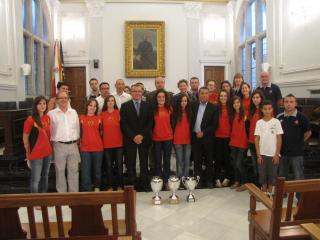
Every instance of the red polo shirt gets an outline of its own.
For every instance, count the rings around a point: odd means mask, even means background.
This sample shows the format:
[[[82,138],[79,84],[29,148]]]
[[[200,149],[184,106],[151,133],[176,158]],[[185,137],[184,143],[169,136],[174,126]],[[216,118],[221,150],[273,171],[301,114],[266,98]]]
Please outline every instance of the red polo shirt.
[[[253,115],[250,120],[249,138],[249,143],[253,143],[254,145],[255,141],[255,137],[254,134],[257,121],[260,119],[261,119],[261,114],[259,109],[256,109],[255,113]]]
[[[30,160],[36,160],[41,159],[48,156],[52,154],[52,148],[50,142],[50,120],[49,116],[45,115],[44,114],[41,118],[42,128],[39,127],[31,116],[30,116],[25,120],[24,124],[23,133],[29,135],[29,148],[27,152],[27,159]]]
[[[239,122],[239,113],[235,113],[234,120],[233,118],[232,128],[231,132],[230,141],[229,145],[235,147],[246,149],[248,148],[248,140],[245,125],[245,120],[243,119],[242,118]]]
[[[216,104],[217,104],[218,100],[218,96],[219,97],[217,93],[212,93],[214,94],[210,94],[209,97],[208,101],[211,103]]]
[[[82,137],[81,135],[80,146],[80,151],[83,152],[96,152],[103,151],[103,145],[100,133],[100,128],[102,125],[102,121],[100,116],[95,116],[81,115],[80,118],[80,122]]]
[[[228,109],[226,105],[222,105],[221,112],[219,115],[219,118],[218,127],[215,133],[215,136],[219,138],[229,138],[231,133],[231,125],[230,125]]]
[[[249,116],[250,106],[250,97],[246,98],[244,98],[242,99],[242,103],[244,110],[245,116]]]
[[[182,117],[178,123],[177,121],[176,127],[174,133],[174,144],[190,144],[190,125],[189,120],[188,120],[186,111],[183,111],[182,116]]]
[[[111,112],[105,111],[101,113],[101,114],[103,125],[103,144],[104,148],[113,148],[122,147],[123,145],[123,139],[121,130],[120,125],[120,114],[118,110],[115,110]]]
[[[164,107],[160,107],[159,106],[158,111],[154,116],[154,126],[152,138],[155,141],[165,141],[172,140],[173,138],[173,132],[171,126],[170,120],[171,116],[171,110],[168,110]]]

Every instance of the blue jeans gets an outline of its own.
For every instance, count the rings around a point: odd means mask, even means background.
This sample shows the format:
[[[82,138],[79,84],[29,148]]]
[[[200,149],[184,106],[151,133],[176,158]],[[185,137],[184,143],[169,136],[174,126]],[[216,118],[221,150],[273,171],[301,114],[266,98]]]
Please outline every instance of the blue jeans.
[[[103,153],[102,151],[100,152],[80,152],[81,158],[81,190],[84,191],[92,191],[92,166],[93,168],[93,175],[94,173],[93,180],[93,184],[95,188],[100,188],[101,180],[101,169]]]
[[[167,182],[169,177],[170,171],[170,164],[172,145],[172,140],[167,140],[169,141],[154,141],[154,150],[155,170],[155,175],[162,177],[160,176],[162,176],[165,183]],[[163,172],[162,169],[162,159],[163,161]]]
[[[282,177],[288,178],[289,170],[290,166],[292,168],[294,176],[294,180],[299,180],[304,179],[304,167],[303,163],[304,161],[304,157],[302,156],[282,156],[280,160],[279,169],[279,175]]]
[[[107,175],[107,186],[110,187],[123,187],[123,150],[122,146],[117,148],[106,148],[105,147],[104,152],[106,163],[106,170],[105,168]],[[115,172],[116,174],[117,175],[112,174]]]
[[[42,193],[47,192],[48,188],[48,177],[50,166],[50,164],[52,157],[51,155],[48,156],[40,159],[34,160],[30,160],[31,170],[30,191],[32,193],[38,193],[38,192]]]
[[[189,170],[191,151],[191,145],[189,144],[175,144],[174,146],[176,154],[176,166],[177,176],[180,177],[185,176],[189,176]]]
[[[245,165],[245,155],[246,149],[244,149],[236,147],[231,146],[230,148],[231,150],[232,163],[234,172],[234,177],[236,182],[240,182],[242,184],[246,183],[247,179]]]

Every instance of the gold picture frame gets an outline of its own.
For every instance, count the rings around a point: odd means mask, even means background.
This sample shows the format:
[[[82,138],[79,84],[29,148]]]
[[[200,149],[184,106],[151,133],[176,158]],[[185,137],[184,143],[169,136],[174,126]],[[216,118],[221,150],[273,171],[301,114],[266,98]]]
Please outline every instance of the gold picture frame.
[[[164,41],[165,33],[165,23],[162,21],[126,21],[125,26],[125,69],[127,78],[136,78],[143,77],[148,78],[160,76],[165,76],[165,39]]]

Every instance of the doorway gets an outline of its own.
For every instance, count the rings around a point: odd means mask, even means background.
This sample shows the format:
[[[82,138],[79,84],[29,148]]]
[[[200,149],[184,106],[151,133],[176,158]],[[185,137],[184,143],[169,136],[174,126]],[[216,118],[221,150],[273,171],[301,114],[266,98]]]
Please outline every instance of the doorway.
[[[223,66],[204,66],[204,83],[206,86],[206,82],[209,80],[214,80],[216,83],[217,91],[220,91],[220,88],[221,82],[225,80],[225,67]]]
[[[84,113],[84,110],[86,98],[86,68],[84,67],[66,67],[64,68],[65,72],[65,81],[70,87],[70,91],[71,106],[76,110],[79,115]]]

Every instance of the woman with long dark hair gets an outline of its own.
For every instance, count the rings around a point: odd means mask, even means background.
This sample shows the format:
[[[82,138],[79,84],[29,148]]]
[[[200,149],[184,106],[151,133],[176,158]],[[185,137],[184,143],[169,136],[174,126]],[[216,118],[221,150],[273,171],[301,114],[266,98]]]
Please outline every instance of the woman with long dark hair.
[[[43,192],[47,192],[48,188],[48,176],[50,167],[50,163],[52,158],[52,148],[50,142],[50,118],[46,115],[47,111],[47,99],[43,96],[39,96],[35,98],[32,109],[32,115],[27,118],[24,123],[23,136],[23,141],[26,153],[26,158],[29,163],[31,170],[30,190],[32,193]]]
[[[92,191],[92,178],[93,182],[94,191],[99,191],[101,182],[101,169],[103,154],[103,145],[101,137],[101,132],[102,122],[101,117],[97,115],[98,111],[98,103],[96,99],[91,99],[86,102],[85,110],[85,114],[80,116],[80,129],[81,133],[80,144],[81,166],[81,185],[82,191]]]
[[[248,118],[249,114],[250,104],[251,88],[249,84],[245,82],[244,81],[241,85],[240,89],[241,93],[242,104],[244,111],[245,114]]]
[[[214,165],[216,180],[216,187],[227,187],[230,181],[231,176],[231,164],[230,149],[229,145],[231,130],[231,126],[232,120],[231,122],[232,109],[230,105],[230,100],[228,92],[225,90],[221,90],[219,95],[218,106],[219,118],[218,123],[218,127],[215,132],[216,142],[215,140],[216,158]],[[223,171],[224,175],[222,175],[222,169]]]
[[[153,116],[154,124],[153,129],[152,138],[154,145],[155,172],[156,175],[163,177],[166,187],[169,176],[170,172],[170,161],[172,146],[173,135],[172,126],[172,109],[170,105],[169,98],[167,92],[162,89],[156,92],[154,99],[154,111]],[[162,160],[163,162],[163,168],[162,165]]]
[[[190,124],[192,115],[190,102],[189,98],[186,94],[182,94],[178,97],[173,114],[173,122],[174,134],[173,141],[176,154],[176,168],[177,176],[180,177],[185,176],[189,176],[189,168],[191,152],[191,141]]]
[[[227,80],[225,80],[221,82],[220,89],[223,90],[227,91],[229,96],[229,99],[232,99],[234,95],[233,89],[231,83]]]
[[[233,98],[232,103],[233,110],[232,113],[232,128],[230,138],[231,158],[232,156],[234,174],[235,182],[231,187],[232,189],[236,188],[237,191],[245,191],[244,183],[246,183],[247,178],[246,174],[245,163],[245,154],[247,150],[248,146],[248,136],[247,130],[248,120],[245,114],[240,97],[237,96]]]
[[[123,186],[123,138],[120,126],[120,113],[117,106],[115,97],[113,95],[109,95],[105,100],[101,115],[103,123],[103,137],[104,153],[106,164],[107,180],[108,190],[112,190],[114,188],[121,190]],[[116,175],[113,174],[115,171]]]
[[[250,110],[249,120],[250,119],[249,140],[249,146],[251,157],[253,169],[254,177],[254,181],[257,185],[258,181],[258,172],[257,157],[255,145],[255,138],[254,134],[256,126],[257,121],[261,119],[262,118],[262,114],[261,110],[262,106],[262,102],[264,101],[264,96],[262,91],[260,90],[256,90],[252,93],[251,97]]]

